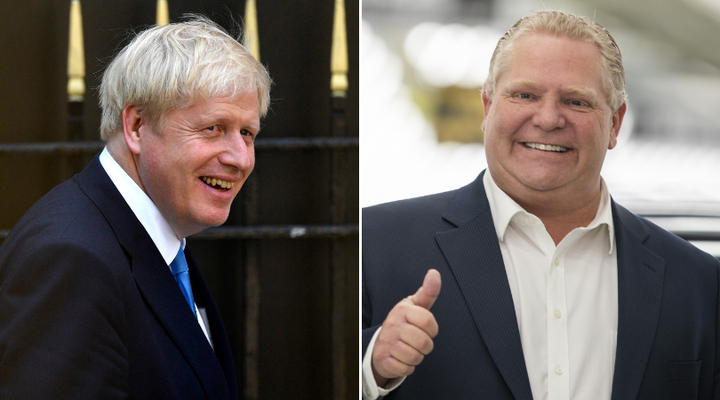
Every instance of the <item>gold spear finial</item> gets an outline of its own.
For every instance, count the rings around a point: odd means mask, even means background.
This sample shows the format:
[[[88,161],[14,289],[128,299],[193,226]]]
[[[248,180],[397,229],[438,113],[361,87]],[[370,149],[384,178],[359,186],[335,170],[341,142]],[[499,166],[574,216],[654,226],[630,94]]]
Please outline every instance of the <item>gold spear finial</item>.
[[[260,61],[259,41],[257,17],[256,3],[255,0],[247,0],[245,8],[244,27],[245,45],[257,61]]]
[[[168,4],[167,0],[157,0],[156,7],[156,24],[159,26],[167,25],[169,22],[169,13]]]
[[[348,88],[348,82],[347,78],[348,68],[347,39],[345,16],[345,7],[344,0],[335,0],[335,5],[333,31],[333,36],[331,54],[331,89],[334,96],[340,96],[344,97]]]
[[[82,102],[86,90],[84,81],[85,73],[85,66],[81,7],[80,0],[72,0],[70,10],[69,33],[68,64],[68,82],[67,89],[69,101]]]

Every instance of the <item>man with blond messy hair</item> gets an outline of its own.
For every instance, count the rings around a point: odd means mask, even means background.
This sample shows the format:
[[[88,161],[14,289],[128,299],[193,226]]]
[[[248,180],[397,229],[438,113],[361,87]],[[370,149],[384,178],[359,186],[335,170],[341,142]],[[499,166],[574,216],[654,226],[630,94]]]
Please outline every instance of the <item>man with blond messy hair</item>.
[[[455,191],[371,207],[363,211],[363,397],[395,399],[594,399],[720,399],[720,266],[718,260],[614,203],[600,174],[606,151],[614,149],[626,109],[624,74],[620,50],[611,35],[599,24],[587,18],[556,11],[540,11],[520,20],[500,39],[492,58],[488,79],[483,88],[485,146],[488,168],[472,183]]]
[[[108,145],[81,173],[51,191],[31,208],[14,227],[0,250],[0,399],[238,399],[236,372],[227,335],[215,304],[185,244],[185,238],[208,227],[220,225],[227,219],[231,204],[254,167],[254,141],[268,107],[270,80],[268,73],[241,44],[208,19],[197,17],[186,22],[155,27],[138,34],[106,68],[100,89],[102,116],[101,137]]]

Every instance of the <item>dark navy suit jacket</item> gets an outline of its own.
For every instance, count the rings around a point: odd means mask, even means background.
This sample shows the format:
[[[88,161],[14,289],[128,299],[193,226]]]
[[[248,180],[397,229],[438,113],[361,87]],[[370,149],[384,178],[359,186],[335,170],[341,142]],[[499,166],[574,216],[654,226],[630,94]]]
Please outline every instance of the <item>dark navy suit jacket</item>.
[[[0,399],[238,399],[236,373],[226,332],[217,309],[192,257],[186,251],[195,302],[207,311],[214,349],[209,344],[163,258],[144,229],[107,175],[96,157],[81,173],[55,188],[35,204],[16,225],[0,249]]]
[[[428,269],[435,267],[442,275],[442,290],[432,309],[439,326],[434,349],[398,389],[392,392],[386,399],[532,399],[512,297],[481,174],[474,182],[459,190],[371,207],[363,210],[362,342],[364,354],[373,334],[396,303],[419,288]],[[611,399],[720,399],[719,364],[719,264],[716,259],[613,202],[612,207],[617,245],[619,313],[617,346]]]

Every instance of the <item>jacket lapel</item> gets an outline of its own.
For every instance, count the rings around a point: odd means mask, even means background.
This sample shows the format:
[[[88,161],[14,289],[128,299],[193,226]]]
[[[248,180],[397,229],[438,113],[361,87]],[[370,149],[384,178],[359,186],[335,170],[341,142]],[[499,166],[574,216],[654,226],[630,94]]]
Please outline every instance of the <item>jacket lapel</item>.
[[[665,264],[663,259],[646,248],[643,244],[649,236],[637,217],[613,201],[612,206],[618,255],[618,330],[616,356],[612,392],[612,400],[636,398],[651,350],[659,317],[661,305]]]
[[[214,353],[223,371],[229,392],[229,398],[234,399],[238,398],[237,375],[228,336],[217,307],[203,278],[190,252],[186,250],[186,257],[188,264],[195,300],[199,307],[204,307],[206,312],[210,331],[213,339]]]
[[[101,211],[115,232],[118,239],[131,260],[131,269],[138,287],[153,313],[165,328],[170,336],[187,360],[204,389],[208,398],[216,399],[229,398],[225,376],[219,363],[181,292],[167,265],[147,233],[133,213],[101,166],[98,157],[95,157],[88,166],[74,178],[82,189]]]
[[[491,213],[482,181],[483,172],[473,183],[457,191],[443,217],[458,228],[436,234],[436,240],[444,255],[457,282],[479,332],[499,371],[516,399],[533,399],[526,368],[513,301]]]
[[[157,318],[163,325],[190,365],[204,388],[207,398],[214,399],[229,398],[225,375],[212,349],[174,279],[152,241],[141,239],[136,243],[135,252],[138,256],[132,257],[132,267],[136,282],[142,294]]]

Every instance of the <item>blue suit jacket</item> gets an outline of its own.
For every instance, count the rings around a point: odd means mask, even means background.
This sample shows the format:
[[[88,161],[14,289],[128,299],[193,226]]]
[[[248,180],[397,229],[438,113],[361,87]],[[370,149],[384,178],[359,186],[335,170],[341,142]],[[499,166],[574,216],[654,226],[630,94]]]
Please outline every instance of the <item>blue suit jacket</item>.
[[[532,399],[512,298],[481,174],[474,182],[456,191],[381,205],[363,210],[363,323],[362,340],[364,353],[373,334],[396,303],[418,289],[428,268],[436,268],[442,274],[442,290],[432,310],[440,327],[434,349],[398,389],[389,395],[387,399]],[[719,364],[719,263],[715,258],[612,202],[618,257],[618,279],[619,313],[616,358],[611,399],[720,399]]]
[[[199,307],[206,308],[214,346],[210,346],[165,262],[150,238],[103,169],[96,157],[81,173],[55,188],[35,204],[16,225],[0,249],[0,399],[114,399],[119,398],[154,399],[238,399],[236,373],[226,333],[218,311],[193,259],[186,250],[194,298]]]

